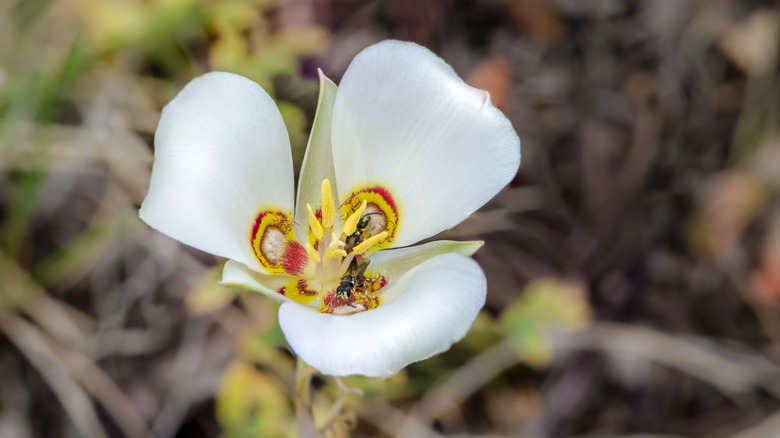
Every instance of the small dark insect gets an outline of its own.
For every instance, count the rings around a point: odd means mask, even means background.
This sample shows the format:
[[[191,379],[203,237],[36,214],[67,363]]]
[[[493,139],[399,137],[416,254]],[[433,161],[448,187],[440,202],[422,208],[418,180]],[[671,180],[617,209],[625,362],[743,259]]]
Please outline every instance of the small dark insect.
[[[356,288],[365,288],[365,279],[364,274],[369,264],[369,260],[363,260],[359,262],[357,260],[353,260],[346,274],[342,277],[339,285],[336,290],[334,300],[340,298],[344,300],[348,306],[353,307],[350,300],[353,292]]]
[[[348,236],[345,240],[347,247],[353,248],[363,241],[362,235],[368,226],[370,222],[370,216],[374,215],[378,215],[383,214],[378,212],[374,212],[372,213],[368,213],[362,216],[358,223],[357,223],[355,232]]]

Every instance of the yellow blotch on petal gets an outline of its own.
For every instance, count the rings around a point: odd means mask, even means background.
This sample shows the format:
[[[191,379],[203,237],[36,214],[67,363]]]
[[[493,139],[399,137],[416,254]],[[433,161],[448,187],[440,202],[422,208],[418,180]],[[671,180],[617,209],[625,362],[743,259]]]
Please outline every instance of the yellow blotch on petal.
[[[251,243],[253,251],[259,263],[271,274],[286,274],[291,275],[297,273],[305,268],[303,261],[298,255],[305,259],[303,255],[304,249],[297,241],[294,231],[294,224],[290,213],[271,209],[262,210],[257,216],[251,234]]]
[[[367,206],[361,216],[369,214],[373,215],[369,227],[365,230],[368,235],[377,234],[382,231],[388,231],[388,236],[380,242],[375,245],[377,250],[391,245],[394,239],[400,224],[400,218],[399,207],[392,195],[390,190],[380,185],[375,186],[359,188],[353,191],[345,200],[341,205],[341,209],[342,217],[349,217],[360,208],[364,201],[367,202]]]

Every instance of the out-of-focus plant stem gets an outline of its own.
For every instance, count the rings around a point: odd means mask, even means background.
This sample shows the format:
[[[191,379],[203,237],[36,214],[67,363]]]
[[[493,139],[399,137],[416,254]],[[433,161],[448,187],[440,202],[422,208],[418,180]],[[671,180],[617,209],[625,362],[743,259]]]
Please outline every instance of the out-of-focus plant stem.
[[[0,330],[22,353],[39,372],[43,379],[47,382],[80,435],[86,437],[102,438],[108,436],[101,424],[97,414],[87,394],[75,380],[62,362],[59,356],[52,347],[47,336],[33,324],[14,314],[0,311]]]
[[[347,398],[349,394],[362,397],[364,392],[360,389],[346,387],[339,377],[332,377],[338,390],[333,397],[317,397],[319,407],[323,408],[319,403],[329,403],[327,414],[323,414],[327,409],[318,409],[319,415],[318,422],[314,420],[311,382],[312,378],[317,371],[308,365],[300,359],[297,358],[295,387],[293,396],[295,404],[298,436],[306,438],[314,437],[319,438],[340,438],[349,437],[349,431],[356,425],[356,414],[347,405]]]
[[[294,392],[293,396],[296,414],[296,421],[298,429],[298,436],[302,438],[319,438],[320,436],[316,428],[313,417],[310,394],[311,390],[311,380],[315,370],[298,357],[296,364],[296,372]]]

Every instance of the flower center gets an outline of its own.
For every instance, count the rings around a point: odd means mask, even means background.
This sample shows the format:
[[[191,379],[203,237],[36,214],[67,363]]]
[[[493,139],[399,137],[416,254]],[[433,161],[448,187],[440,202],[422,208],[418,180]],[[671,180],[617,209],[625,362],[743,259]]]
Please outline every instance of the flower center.
[[[315,211],[308,203],[308,229],[303,246],[296,237],[290,213],[270,209],[262,211],[257,217],[251,235],[252,248],[260,263],[269,273],[285,277],[278,292],[297,302],[317,308],[320,312],[346,315],[373,309],[381,304],[378,291],[388,283],[380,273],[369,270],[369,256],[376,250],[389,244],[393,238],[398,225],[398,211],[390,192],[379,186],[354,191],[340,207],[339,222],[329,180],[324,179],[321,188],[321,208]]]
[[[388,237],[385,214],[375,208],[368,210],[368,200],[363,200],[358,207],[349,213],[339,230],[335,222],[336,208],[333,199],[329,180],[325,179],[322,184],[321,196],[322,206],[319,215],[308,204],[309,218],[309,239],[305,247],[310,259],[316,263],[315,274],[310,283],[321,290],[326,292],[322,299],[320,311],[328,313],[349,314],[372,309],[379,305],[379,298],[375,293],[386,284],[383,276],[367,272],[369,262],[368,255],[375,250],[377,245]]]

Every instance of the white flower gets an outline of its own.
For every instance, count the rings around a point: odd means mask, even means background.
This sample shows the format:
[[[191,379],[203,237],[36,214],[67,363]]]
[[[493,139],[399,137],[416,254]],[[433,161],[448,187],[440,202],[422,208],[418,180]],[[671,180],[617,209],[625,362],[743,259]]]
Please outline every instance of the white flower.
[[[479,266],[469,257],[482,243],[444,241],[406,247],[460,223],[511,181],[520,163],[519,140],[509,121],[490,102],[488,94],[467,86],[446,63],[422,46],[388,40],[361,51],[346,71],[339,88],[322,75],[318,108],[302,170],[295,205],[293,170],[288,135],[274,102],[262,88],[244,77],[222,72],[209,73],[192,81],[164,110],[155,138],[156,154],[149,192],[139,216],[154,228],[197,249],[230,259],[224,267],[223,283],[259,291],[280,302],[279,322],[292,349],[305,361],[327,375],[389,376],[409,364],[441,352],[463,337],[484,303],[487,283]]]

